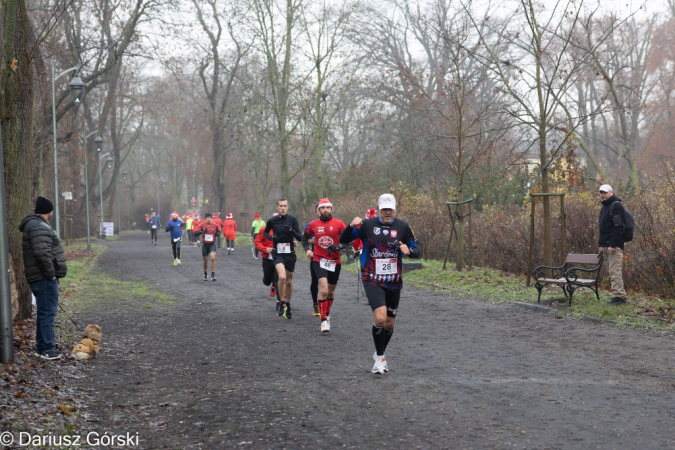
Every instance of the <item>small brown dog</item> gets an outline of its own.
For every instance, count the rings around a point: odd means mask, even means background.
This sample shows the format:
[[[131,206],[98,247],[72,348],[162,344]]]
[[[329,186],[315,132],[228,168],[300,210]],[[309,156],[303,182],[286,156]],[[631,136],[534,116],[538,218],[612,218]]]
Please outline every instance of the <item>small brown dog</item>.
[[[83,331],[84,338],[77,344],[76,344],[71,353],[72,357],[79,360],[85,360],[93,358],[97,356],[99,352],[99,344],[101,340],[101,327],[95,324],[88,324]]]

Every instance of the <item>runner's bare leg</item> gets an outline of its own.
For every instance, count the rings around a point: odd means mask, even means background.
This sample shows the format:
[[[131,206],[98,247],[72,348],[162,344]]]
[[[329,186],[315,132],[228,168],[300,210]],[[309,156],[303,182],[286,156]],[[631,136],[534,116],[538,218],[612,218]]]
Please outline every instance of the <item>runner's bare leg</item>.
[[[278,276],[277,288],[279,291],[279,297],[281,301],[285,301],[286,291],[286,272],[284,264],[276,264],[275,266]]]

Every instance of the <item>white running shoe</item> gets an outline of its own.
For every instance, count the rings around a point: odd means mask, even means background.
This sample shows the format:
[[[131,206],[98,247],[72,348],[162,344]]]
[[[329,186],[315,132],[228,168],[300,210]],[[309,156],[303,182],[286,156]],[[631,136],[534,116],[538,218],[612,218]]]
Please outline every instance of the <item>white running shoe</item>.
[[[321,322],[320,332],[329,332],[330,330],[330,322],[327,320],[325,320]]]
[[[384,356],[380,357],[378,357],[376,353],[374,356],[374,360],[375,362],[372,371],[372,373],[376,373],[383,374],[385,373],[385,368],[386,360]]]
[[[378,357],[376,351],[373,355],[373,358],[377,366],[378,362],[379,362],[383,371],[378,373],[380,373],[389,372],[389,368],[386,359],[384,355],[382,357]],[[373,373],[377,373],[375,371],[375,367],[374,365],[373,372]]]

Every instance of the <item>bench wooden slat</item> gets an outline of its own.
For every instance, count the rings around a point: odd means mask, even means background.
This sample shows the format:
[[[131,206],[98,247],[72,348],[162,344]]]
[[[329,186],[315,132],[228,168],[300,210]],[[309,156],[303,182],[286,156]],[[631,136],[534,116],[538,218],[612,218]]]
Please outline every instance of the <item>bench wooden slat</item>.
[[[552,284],[567,284],[567,282],[566,278],[540,278],[536,280],[541,283]]]
[[[596,265],[599,264],[599,256],[595,254],[581,254],[569,253],[566,258],[566,263],[581,264],[592,264]]]

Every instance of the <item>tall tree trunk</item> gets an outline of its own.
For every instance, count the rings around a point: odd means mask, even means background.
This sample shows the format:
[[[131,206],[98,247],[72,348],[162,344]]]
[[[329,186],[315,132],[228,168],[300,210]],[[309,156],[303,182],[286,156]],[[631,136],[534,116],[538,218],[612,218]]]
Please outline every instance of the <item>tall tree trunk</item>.
[[[33,209],[32,204],[33,156],[32,151],[33,135],[33,86],[26,6],[24,0],[7,0],[4,4],[3,24],[2,87],[2,97],[0,102],[2,126],[2,140],[7,211],[10,264],[13,275],[12,301],[19,306],[13,314],[19,319],[31,317],[32,308],[30,290],[25,278],[21,246],[22,234],[18,231],[18,226],[23,217]],[[15,71],[12,62],[16,59]]]

